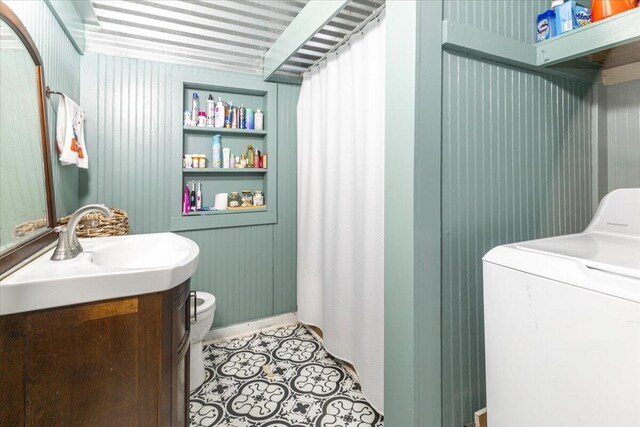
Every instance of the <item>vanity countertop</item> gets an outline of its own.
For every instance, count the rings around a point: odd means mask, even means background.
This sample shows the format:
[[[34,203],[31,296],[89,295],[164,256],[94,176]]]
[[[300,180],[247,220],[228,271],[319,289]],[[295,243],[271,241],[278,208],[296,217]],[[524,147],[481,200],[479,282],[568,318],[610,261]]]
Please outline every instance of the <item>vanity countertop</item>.
[[[50,261],[53,248],[12,274],[0,281],[0,315],[10,314],[123,297],[164,291],[172,288],[186,281],[196,272],[199,256],[199,248],[196,243],[189,239],[172,233],[155,233],[101,238],[79,239],[84,251],[75,258],[62,261]]]

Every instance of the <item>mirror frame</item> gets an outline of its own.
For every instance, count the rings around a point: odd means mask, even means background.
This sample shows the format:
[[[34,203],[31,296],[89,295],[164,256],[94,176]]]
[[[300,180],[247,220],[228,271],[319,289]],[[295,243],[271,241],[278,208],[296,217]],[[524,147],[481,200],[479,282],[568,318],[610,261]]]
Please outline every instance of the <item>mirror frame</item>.
[[[46,192],[47,213],[48,227],[46,231],[9,249],[0,255],[0,275],[2,275],[51,243],[56,240],[57,236],[53,229],[57,224],[55,209],[52,170],[49,152],[49,141],[47,125],[47,116],[44,98],[44,78],[43,63],[36,46],[24,25],[16,15],[4,2],[0,1],[0,19],[6,23],[16,34],[30,55],[36,68],[36,80],[38,97],[41,138],[41,144]]]

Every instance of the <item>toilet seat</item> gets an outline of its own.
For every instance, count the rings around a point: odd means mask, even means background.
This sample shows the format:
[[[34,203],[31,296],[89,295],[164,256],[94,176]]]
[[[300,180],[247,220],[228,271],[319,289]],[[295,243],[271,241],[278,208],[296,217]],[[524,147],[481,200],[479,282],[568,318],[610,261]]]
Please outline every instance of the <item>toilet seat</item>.
[[[215,308],[216,299],[214,295],[204,292],[196,292],[196,313],[198,317],[203,314]],[[194,315],[193,310],[193,306],[190,309],[191,318]]]

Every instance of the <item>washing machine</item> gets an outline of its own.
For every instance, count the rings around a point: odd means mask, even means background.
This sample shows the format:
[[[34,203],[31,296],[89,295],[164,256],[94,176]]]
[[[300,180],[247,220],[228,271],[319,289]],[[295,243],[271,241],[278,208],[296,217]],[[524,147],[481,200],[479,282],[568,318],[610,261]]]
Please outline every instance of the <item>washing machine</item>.
[[[640,427],[640,188],[613,191],[603,198],[592,221],[583,233],[499,246],[487,253],[483,259],[487,410],[489,426],[495,427]]]

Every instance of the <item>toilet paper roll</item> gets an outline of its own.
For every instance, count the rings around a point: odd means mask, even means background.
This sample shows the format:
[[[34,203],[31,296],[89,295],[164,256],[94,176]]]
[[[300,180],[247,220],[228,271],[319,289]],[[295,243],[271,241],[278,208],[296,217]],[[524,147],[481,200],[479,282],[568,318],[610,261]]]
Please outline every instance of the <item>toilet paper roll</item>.
[[[219,193],[215,195],[215,201],[214,205],[216,210],[226,210],[228,205],[228,193]]]

